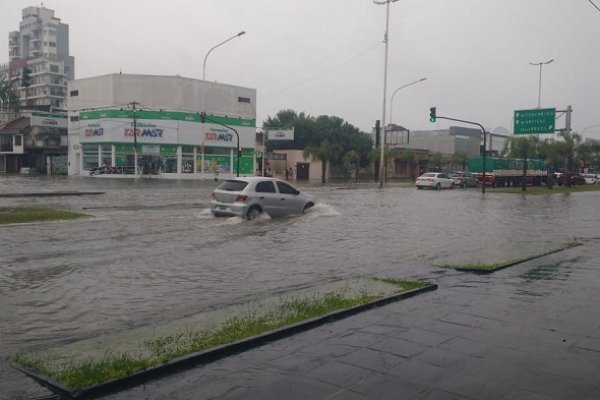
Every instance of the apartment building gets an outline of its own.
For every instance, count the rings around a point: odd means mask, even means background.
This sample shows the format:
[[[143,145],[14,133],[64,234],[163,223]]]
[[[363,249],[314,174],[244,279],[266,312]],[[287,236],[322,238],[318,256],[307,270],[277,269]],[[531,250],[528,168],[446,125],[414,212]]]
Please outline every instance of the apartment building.
[[[23,108],[44,111],[50,111],[66,108],[65,102],[67,82],[74,79],[74,57],[69,55],[69,26],[56,17],[54,11],[42,6],[35,6],[22,9],[22,19],[19,25],[19,30],[10,32],[8,36],[9,42],[9,61],[0,66],[0,74],[4,74],[14,81],[19,94],[20,101]]]

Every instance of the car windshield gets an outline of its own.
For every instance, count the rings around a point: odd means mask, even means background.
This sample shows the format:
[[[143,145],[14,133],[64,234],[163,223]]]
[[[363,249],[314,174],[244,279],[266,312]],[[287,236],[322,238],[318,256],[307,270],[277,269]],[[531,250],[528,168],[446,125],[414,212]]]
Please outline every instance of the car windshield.
[[[220,190],[231,191],[241,191],[246,187],[248,183],[244,181],[234,180],[227,180],[223,182],[216,188]]]
[[[434,173],[426,173],[421,176],[425,177],[434,177],[438,174]]]

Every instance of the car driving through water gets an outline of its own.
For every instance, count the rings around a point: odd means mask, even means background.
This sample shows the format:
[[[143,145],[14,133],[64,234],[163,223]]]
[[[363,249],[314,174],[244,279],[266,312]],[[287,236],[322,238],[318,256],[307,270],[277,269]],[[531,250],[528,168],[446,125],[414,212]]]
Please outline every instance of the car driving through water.
[[[251,220],[264,212],[271,217],[280,217],[290,215],[301,214],[315,205],[316,201],[313,196],[303,192],[287,182],[276,178],[262,177],[240,177],[223,181],[212,193],[210,210],[214,216],[227,217],[237,216]]]

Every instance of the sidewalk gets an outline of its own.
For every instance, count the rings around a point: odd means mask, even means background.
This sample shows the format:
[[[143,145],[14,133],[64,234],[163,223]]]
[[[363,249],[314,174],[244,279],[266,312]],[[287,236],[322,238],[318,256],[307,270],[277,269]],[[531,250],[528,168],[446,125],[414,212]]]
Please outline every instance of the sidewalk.
[[[600,256],[597,241],[487,275],[442,270],[432,278],[439,286],[438,290],[376,309],[230,357],[105,397],[109,399],[365,399],[480,399],[585,400],[600,399]]]

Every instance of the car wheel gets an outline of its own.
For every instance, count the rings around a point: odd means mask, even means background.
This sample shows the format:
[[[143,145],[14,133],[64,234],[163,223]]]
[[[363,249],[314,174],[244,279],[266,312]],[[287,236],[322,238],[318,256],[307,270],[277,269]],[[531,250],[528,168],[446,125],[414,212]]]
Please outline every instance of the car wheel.
[[[442,184],[438,183],[436,185],[436,190],[441,190],[441,185]]]
[[[415,187],[419,190],[422,190],[424,188],[420,186]]]
[[[309,209],[313,207],[314,205],[313,203],[309,203],[305,205],[302,212],[303,214]]]
[[[262,210],[257,206],[252,206],[248,211],[246,215],[246,217],[248,220],[252,220],[259,216],[262,212]]]
[[[465,182],[461,184],[461,188],[463,188],[463,189],[467,187],[467,183]]]
[[[455,189],[456,186],[455,183],[451,183],[450,188],[451,189]]]

